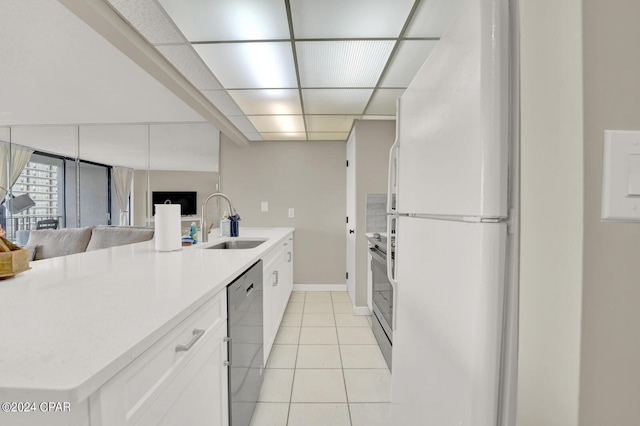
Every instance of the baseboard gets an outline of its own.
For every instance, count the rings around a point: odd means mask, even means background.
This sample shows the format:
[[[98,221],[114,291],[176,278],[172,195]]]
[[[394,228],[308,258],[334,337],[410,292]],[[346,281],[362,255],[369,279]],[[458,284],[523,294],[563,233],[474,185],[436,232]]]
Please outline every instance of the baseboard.
[[[347,291],[347,288],[346,284],[293,284],[293,291]]]
[[[368,306],[353,306],[353,315],[360,316],[366,316],[371,315],[371,312]]]

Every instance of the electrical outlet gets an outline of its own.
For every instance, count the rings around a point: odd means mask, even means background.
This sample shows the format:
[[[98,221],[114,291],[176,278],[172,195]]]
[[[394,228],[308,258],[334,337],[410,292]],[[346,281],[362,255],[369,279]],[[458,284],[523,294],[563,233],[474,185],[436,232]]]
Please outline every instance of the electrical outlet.
[[[294,218],[295,214],[294,212],[294,208],[289,208],[288,211],[288,217],[290,218]]]
[[[264,212],[268,212],[268,203],[267,201],[263,201],[262,203],[261,201],[261,211]]]

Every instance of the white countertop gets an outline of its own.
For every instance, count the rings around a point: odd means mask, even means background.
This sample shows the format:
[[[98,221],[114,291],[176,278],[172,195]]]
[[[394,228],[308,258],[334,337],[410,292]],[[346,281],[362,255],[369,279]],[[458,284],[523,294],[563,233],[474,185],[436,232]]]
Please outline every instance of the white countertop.
[[[266,242],[253,249],[233,250],[201,250],[198,245],[174,252],[156,252],[152,241],[39,261],[30,263],[32,269],[0,283],[0,396],[11,396],[15,401],[35,390],[40,396],[75,402],[87,397],[211,297],[221,290],[291,232],[294,228],[241,228],[241,236],[237,239],[267,238]],[[200,247],[214,244],[213,239]]]

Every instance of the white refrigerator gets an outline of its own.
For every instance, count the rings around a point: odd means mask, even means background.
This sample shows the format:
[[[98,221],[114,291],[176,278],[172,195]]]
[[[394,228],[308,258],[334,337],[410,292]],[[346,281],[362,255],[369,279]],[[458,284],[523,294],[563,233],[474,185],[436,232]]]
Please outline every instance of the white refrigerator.
[[[506,0],[467,0],[456,18],[398,102],[397,137],[390,154],[388,217],[389,236],[395,228],[395,259],[388,263],[388,275],[394,289],[391,409],[393,425],[448,426],[509,426],[514,424],[517,350],[517,189],[518,185],[517,106],[517,2]]]

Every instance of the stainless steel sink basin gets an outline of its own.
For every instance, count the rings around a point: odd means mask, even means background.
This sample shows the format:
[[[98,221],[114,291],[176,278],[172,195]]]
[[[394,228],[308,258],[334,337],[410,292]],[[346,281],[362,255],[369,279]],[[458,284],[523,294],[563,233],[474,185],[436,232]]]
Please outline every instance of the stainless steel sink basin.
[[[267,240],[228,240],[203,248],[206,249],[225,249],[230,250],[245,249],[249,249],[254,248],[260,245]]]

